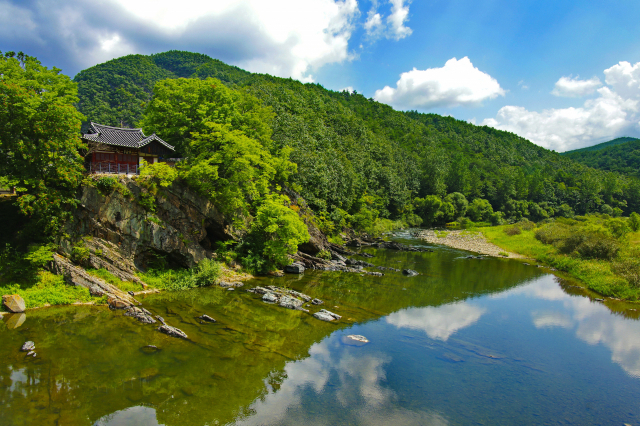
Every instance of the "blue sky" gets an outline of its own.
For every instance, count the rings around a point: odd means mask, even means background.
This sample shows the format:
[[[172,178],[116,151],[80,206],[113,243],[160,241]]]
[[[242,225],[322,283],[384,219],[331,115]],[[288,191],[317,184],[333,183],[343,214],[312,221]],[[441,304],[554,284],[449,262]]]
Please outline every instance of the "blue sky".
[[[46,66],[57,66],[70,76],[85,68],[130,53],[150,54],[177,48],[203,53],[249,70],[317,82],[330,89],[350,88],[398,108],[443,114],[517,133],[540,145],[560,151],[579,148],[625,135],[640,137],[640,44],[638,40],[640,2],[623,0],[594,2],[559,0],[552,1],[388,0],[367,1],[345,0],[183,0],[179,2],[164,0],[0,0],[0,51],[21,50],[40,59]]]

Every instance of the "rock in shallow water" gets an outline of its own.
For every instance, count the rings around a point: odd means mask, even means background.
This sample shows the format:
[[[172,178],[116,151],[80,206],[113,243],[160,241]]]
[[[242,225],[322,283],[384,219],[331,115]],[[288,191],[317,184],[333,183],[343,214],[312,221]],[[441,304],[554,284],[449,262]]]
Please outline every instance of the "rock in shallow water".
[[[299,309],[301,308],[303,303],[302,300],[301,300],[288,296],[285,295],[280,298],[279,302],[279,306],[284,307],[290,309]]]
[[[420,274],[417,271],[409,269],[405,269],[402,271],[403,275],[405,275],[410,277],[412,276],[416,276]]]
[[[341,340],[343,344],[354,346],[362,346],[370,342],[369,341],[366,337],[365,337],[361,335],[349,335],[347,336],[343,336]]]
[[[204,314],[197,318],[204,321],[211,322],[215,322],[217,321],[213,318],[205,314]]]
[[[265,302],[272,303],[276,303],[278,300],[277,296],[274,294],[270,292],[266,293],[263,294],[262,300]]]
[[[130,307],[125,313],[124,315],[137,319],[141,322],[149,324],[157,323],[156,322],[151,313],[144,308]]]
[[[180,338],[186,339],[189,337],[183,331],[177,328],[164,324],[157,329],[160,331],[170,336]]]
[[[33,351],[35,348],[35,343],[32,341],[28,341],[24,343],[21,348],[21,351],[28,352]]]
[[[329,322],[341,319],[341,316],[324,309],[321,309],[321,310],[313,314],[315,318],[320,320]]]
[[[21,313],[25,311],[26,307],[25,303],[22,297],[18,295],[14,294],[15,295],[3,295],[2,300],[4,305],[10,312],[15,313]]]

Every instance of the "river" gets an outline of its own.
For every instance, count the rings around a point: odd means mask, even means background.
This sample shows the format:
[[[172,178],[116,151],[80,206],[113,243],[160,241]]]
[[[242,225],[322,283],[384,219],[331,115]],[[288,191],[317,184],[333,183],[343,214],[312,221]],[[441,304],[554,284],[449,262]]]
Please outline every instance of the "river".
[[[387,270],[382,278],[349,273],[306,271],[305,275],[254,279],[236,291],[214,288],[150,295],[142,300],[145,307],[188,334],[189,340],[175,339],[102,306],[65,306],[27,311],[23,324],[7,315],[0,326],[0,425],[173,425],[178,426],[201,425],[566,425],[640,425],[640,323],[634,304],[602,304],[583,290],[543,269],[503,258],[467,259],[468,253],[439,246],[431,253],[365,249],[376,257],[366,260],[377,265],[414,269],[421,274],[413,278]],[[321,322],[305,312],[289,310],[262,302],[259,296],[243,290],[259,285],[285,286],[326,301],[320,306],[343,316],[335,323]],[[26,340],[35,341],[37,358],[27,357],[19,349]],[[370,342],[357,347],[344,338],[352,334],[364,335]],[[422,244],[403,233],[395,239],[408,244]],[[197,317],[205,313],[218,322],[201,324]]]

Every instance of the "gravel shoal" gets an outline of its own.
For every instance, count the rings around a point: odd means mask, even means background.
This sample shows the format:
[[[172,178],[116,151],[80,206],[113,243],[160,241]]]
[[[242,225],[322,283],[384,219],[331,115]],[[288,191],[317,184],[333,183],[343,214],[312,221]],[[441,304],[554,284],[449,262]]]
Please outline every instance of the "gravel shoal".
[[[503,257],[500,252],[507,252],[509,258],[524,258],[526,257],[516,253],[508,252],[492,243],[488,242],[481,232],[473,232],[461,230],[443,231],[425,230],[419,232],[417,237],[431,244],[436,244],[445,245],[453,248],[475,252],[480,254],[498,257]],[[438,234],[442,235],[439,238]]]

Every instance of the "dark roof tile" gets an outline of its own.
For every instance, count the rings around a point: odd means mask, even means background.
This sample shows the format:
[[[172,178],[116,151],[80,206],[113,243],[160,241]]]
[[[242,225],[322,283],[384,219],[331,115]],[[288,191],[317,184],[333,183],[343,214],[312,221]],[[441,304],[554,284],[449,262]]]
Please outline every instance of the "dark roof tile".
[[[83,135],[84,139],[95,142],[109,145],[126,147],[139,149],[155,140],[171,150],[175,148],[164,141],[154,133],[148,137],[145,136],[141,129],[137,129],[121,128],[102,125],[91,122],[90,129],[93,132]]]

